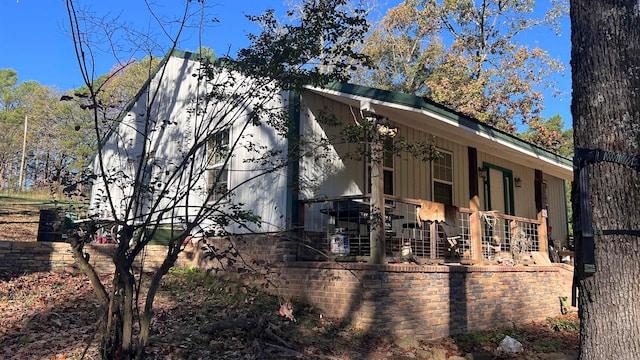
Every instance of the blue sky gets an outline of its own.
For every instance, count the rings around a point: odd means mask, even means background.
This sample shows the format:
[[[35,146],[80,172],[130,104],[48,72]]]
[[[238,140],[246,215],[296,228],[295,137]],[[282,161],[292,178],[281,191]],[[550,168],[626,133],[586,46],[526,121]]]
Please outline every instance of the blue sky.
[[[0,53],[0,69],[11,68],[17,71],[19,82],[31,80],[63,90],[79,87],[83,84],[75,57],[71,39],[65,33],[64,28],[68,28],[65,4],[63,0],[0,0],[0,29],[2,49]],[[258,15],[269,7],[283,12],[285,0],[207,0],[210,14],[221,21],[205,30],[203,44],[214,49],[218,55],[234,51],[247,45],[246,35],[250,32],[258,32],[256,26],[244,18],[244,14]],[[545,117],[560,114],[567,126],[571,126],[570,97],[571,90],[569,62],[570,54],[570,42],[569,21],[568,17],[563,21],[562,36],[557,38],[551,33],[541,31],[526,39],[529,44],[539,46],[547,50],[552,57],[561,59],[567,68],[566,74],[558,79],[558,86],[563,93],[562,98],[554,98],[549,94],[545,94]],[[89,1],[78,1],[80,5],[87,3],[95,13],[108,13],[112,16],[117,16],[138,26],[144,26],[151,23],[143,1],[139,0],[129,0]],[[183,0],[156,0],[160,13],[175,13],[183,8]],[[115,59],[102,55],[96,66],[97,75],[107,73],[115,63]],[[185,42],[180,44],[179,48],[197,49],[197,36],[187,36]],[[398,4],[401,0],[387,0],[390,5]],[[192,4],[197,4],[197,0],[193,0]],[[539,3],[549,3],[543,0]]]

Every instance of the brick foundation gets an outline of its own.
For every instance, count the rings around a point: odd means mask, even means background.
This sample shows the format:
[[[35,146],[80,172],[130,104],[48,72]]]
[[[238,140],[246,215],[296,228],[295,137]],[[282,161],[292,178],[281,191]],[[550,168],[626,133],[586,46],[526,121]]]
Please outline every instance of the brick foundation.
[[[261,236],[251,235],[228,240],[208,240],[219,249],[232,247],[242,255],[243,261],[236,261],[232,265],[200,259],[196,262],[202,268],[219,270],[223,268],[229,273],[252,274],[245,268],[258,269],[258,275],[253,277],[256,284],[263,285],[267,278],[270,282],[269,291],[283,298],[293,298],[309,303],[321,309],[328,316],[342,318],[349,323],[366,331],[379,332],[397,337],[414,336],[431,339],[486,329],[511,326],[515,323],[541,321],[560,314],[560,296],[571,298],[573,267],[563,264],[553,264],[549,266],[474,266],[448,265],[434,266],[403,264],[373,265],[361,263],[311,262],[283,261],[295,257],[297,247],[285,237]]]
[[[256,284],[263,285],[266,278],[272,282],[268,290],[282,298],[291,298],[307,302],[322,310],[326,316],[341,318],[352,325],[366,331],[382,333],[399,338],[409,336],[431,339],[491,328],[508,327],[515,323],[537,322],[560,313],[559,296],[570,296],[573,267],[562,264],[547,266],[517,266],[513,267],[444,265],[434,266],[403,264],[373,265],[361,263],[305,262],[286,261],[295,255],[295,247],[285,237],[261,235],[236,238],[232,241],[208,239],[220,251],[237,251],[243,258],[225,266],[227,273],[252,274]],[[0,241],[0,270],[37,271],[73,270],[73,260],[68,244],[62,243]],[[88,244],[86,248],[90,256],[90,262],[100,272],[112,272],[111,258],[115,245]],[[177,266],[199,265],[203,271],[221,267],[221,263],[204,255],[191,244],[181,255]],[[166,250],[164,246],[147,246],[144,269],[153,269],[160,265]],[[241,271],[248,268],[259,272]]]
[[[565,281],[571,278],[573,270],[561,266],[529,267],[437,266],[347,264],[325,263],[290,263],[283,265],[281,273],[287,284],[273,292],[283,296],[307,301],[324,310],[328,316],[343,318],[353,325],[367,331],[379,332],[397,337],[414,336],[430,339],[498,327],[508,327],[515,323],[538,321],[560,314],[559,296],[569,296],[571,286]]]
[[[26,242],[0,241],[0,270],[4,270],[24,272],[49,271],[74,271],[75,264],[69,244],[62,242]],[[113,271],[112,257],[116,249],[116,245],[104,244],[86,244],[85,249],[89,256],[89,263],[100,273],[107,273]],[[138,270],[142,264],[144,269],[153,270],[160,266],[166,255],[166,247],[159,245],[148,245],[145,250],[143,264],[139,257],[135,264]],[[177,263],[178,266],[188,266],[194,256],[194,251],[192,247],[190,250],[182,253]]]

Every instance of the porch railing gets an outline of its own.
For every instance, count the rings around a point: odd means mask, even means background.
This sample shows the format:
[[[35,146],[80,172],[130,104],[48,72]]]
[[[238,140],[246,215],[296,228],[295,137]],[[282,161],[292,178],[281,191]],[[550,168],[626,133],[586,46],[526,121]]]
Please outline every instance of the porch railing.
[[[482,231],[482,258],[488,260],[496,260],[498,261],[511,259],[515,262],[520,262],[531,258],[533,252],[537,252],[541,251],[539,229],[541,222],[537,220],[512,216],[492,211],[490,212],[480,212]]]
[[[532,252],[541,251],[539,229],[542,223],[537,220],[511,216],[492,211],[474,213],[470,208],[456,208],[445,222],[425,222],[418,219],[420,200],[385,196],[385,254],[389,262],[412,261],[421,263],[464,262],[500,262],[507,261],[522,262],[531,257]],[[335,256],[344,260],[364,261],[370,254],[369,196],[349,196],[343,197],[301,201],[301,205],[304,221],[304,244],[299,252],[299,259],[304,260],[320,260]],[[332,253],[330,247],[331,238],[336,234],[344,235],[349,243],[349,253]],[[474,215],[478,221],[472,221]]]

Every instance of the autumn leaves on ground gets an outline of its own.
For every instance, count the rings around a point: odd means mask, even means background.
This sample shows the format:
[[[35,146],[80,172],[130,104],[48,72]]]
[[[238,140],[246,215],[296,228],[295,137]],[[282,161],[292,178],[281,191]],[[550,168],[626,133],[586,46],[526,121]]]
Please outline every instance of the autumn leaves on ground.
[[[242,283],[216,278],[193,269],[170,272],[163,281],[160,293],[155,303],[155,317],[152,327],[151,343],[146,352],[149,359],[253,359],[259,354],[271,359],[303,358],[318,359],[390,359],[430,358],[433,354],[460,356],[473,352],[493,354],[498,344],[508,334],[523,343],[525,351],[516,358],[545,359],[549,353],[576,352],[578,344],[577,321],[575,314],[562,318],[550,319],[544,323],[470,334],[434,341],[395,342],[390,338],[365,336],[361,330],[341,325],[339,320],[321,316],[321,310],[299,303],[292,304],[296,323],[279,314],[280,300]],[[81,359],[99,359],[96,335],[97,324],[102,314],[87,278],[81,274],[49,273],[26,274],[17,270],[0,273],[0,353],[1,359]],[[37,213],[41,202],[0,197],[0,240],[21,241],[35,241],[37,233]],[[103,276],[103,283],[109,284],[109,276]]]

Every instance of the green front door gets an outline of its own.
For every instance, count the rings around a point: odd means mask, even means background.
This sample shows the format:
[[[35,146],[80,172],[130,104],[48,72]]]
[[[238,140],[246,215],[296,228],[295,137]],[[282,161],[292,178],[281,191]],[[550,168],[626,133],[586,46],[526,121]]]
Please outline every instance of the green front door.
[[[513,178],[513,174],[511,170],[490,164],[484,163],[484,168],[486,171],[486,175],[484,187],[485,210],[494,210],[505,214],[514,215]]]

